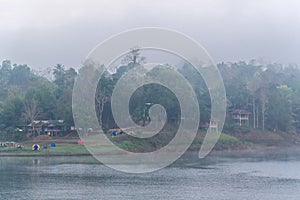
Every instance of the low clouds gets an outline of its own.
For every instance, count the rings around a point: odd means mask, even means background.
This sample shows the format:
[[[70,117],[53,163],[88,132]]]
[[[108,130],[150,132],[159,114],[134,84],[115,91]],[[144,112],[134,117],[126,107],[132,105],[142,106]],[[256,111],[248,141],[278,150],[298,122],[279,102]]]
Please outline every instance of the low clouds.
[[[111,35],[132,28],[147,26],[154,26],[170,28],[185,33],[204,45],[215,61],[232,61],[262,57],[275,62],[295,62],[300,64],[299,50],[300,44],[300,15],[298,11],[300,7],[300,1],[259,0],[247,1],[230,0],[202,1],[146,1],[142,0],[138,1],[131,0],[127,1],[118,0],[84,1],[53,1],[29,0],[25,1],[19,0],[0,0],[0,59],[10,59],[16,62],[27,63],[36,68],[50,67],[58,63],[62,63],[68,66],[78,67],[92,48]]]

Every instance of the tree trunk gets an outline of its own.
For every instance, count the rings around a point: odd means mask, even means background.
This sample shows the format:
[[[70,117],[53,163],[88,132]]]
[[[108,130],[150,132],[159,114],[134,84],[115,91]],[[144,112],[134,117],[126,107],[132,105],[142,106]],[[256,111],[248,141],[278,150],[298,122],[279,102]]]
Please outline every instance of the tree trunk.
[[[265,128],[265,103],[266,102],[262,103],[262,129],[264,132]]]
[[[255,101],[253,96],[252,99],[252,104],[253,112],[252,110],[253,116],[253,128],[256,128],[256,124],[255,115]]]
[[[261,107],[262,119],[262,130],[266,129],[265,128],[265,115],[266,105],[267,99],[266,95],[264,91],[262,91],[261,94],[261,99],[260,97],[261,101],[261,103],[262,109]]]
[[[253,95],[252,99],[252,103],[253,107],[252,105],[253,109],[252,113],[253,111],[253,127],[255,130],[256,126],[256,110],[255,112],[256,107],[254,95]]]
[[[257,105],[256,108],[256,128],[260,127],[258,125],[259,118],[258,115],[259,112],[258,111],[259,109]]]

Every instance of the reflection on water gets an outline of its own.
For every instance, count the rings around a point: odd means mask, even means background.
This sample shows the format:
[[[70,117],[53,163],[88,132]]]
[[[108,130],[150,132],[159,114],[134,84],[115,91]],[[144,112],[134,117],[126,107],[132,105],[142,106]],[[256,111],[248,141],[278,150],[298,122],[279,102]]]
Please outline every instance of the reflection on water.
[[[1,199],[108,199],[112,200],[117,199],[215,199],[274,199],[278,200],[285,199],[300,200],[300,161],[294,160],[268,160],[263,161],[239,159],[227,159],[221,162],[206,162],[204,166],[202,162],[184,165],[176,165],[156,172],[145,174],[127,174],[115,171],[99,164],[74,164],[72,158],[47,158],[0,158],[0,193]],[[73,164],[61,164],[63,163],[73,163]]]

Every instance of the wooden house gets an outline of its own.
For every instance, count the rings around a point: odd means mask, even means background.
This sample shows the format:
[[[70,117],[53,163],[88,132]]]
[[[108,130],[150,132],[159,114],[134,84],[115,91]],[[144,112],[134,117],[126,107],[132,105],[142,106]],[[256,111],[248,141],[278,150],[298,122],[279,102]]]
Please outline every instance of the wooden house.
[[[66,126],[63,120],[36,120],[31,123],[27,125],[27,132],[34,134],[40,135],[44,135],[55,136],[60,135],[64,132],[66,131]]]
[[[231,117],[234,123],[238,124],[240,126],[245,125],[249,125],[249,117],[251,113],[245,110],[238,109],[231,111]]]

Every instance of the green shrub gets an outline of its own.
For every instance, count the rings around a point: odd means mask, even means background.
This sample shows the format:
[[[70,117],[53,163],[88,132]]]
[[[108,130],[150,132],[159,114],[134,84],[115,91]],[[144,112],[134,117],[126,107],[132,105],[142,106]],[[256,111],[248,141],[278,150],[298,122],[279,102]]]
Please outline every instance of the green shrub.
[[[224,128],[222,129],[226,132],[237,133],[247,133],[251,131],[251,127],[246,125],[239,126],[238,124],[232,123],[226,123],[225,125],[224,123]]]
[[[124,141],[117,145],[121,148],[126,149],[131,149],[135,148],[135,144],[128,140]]]
[[[219,145],[228,145],[235,144],[239,141],[236,137],[223,133],[222,133],[217,143]]]

